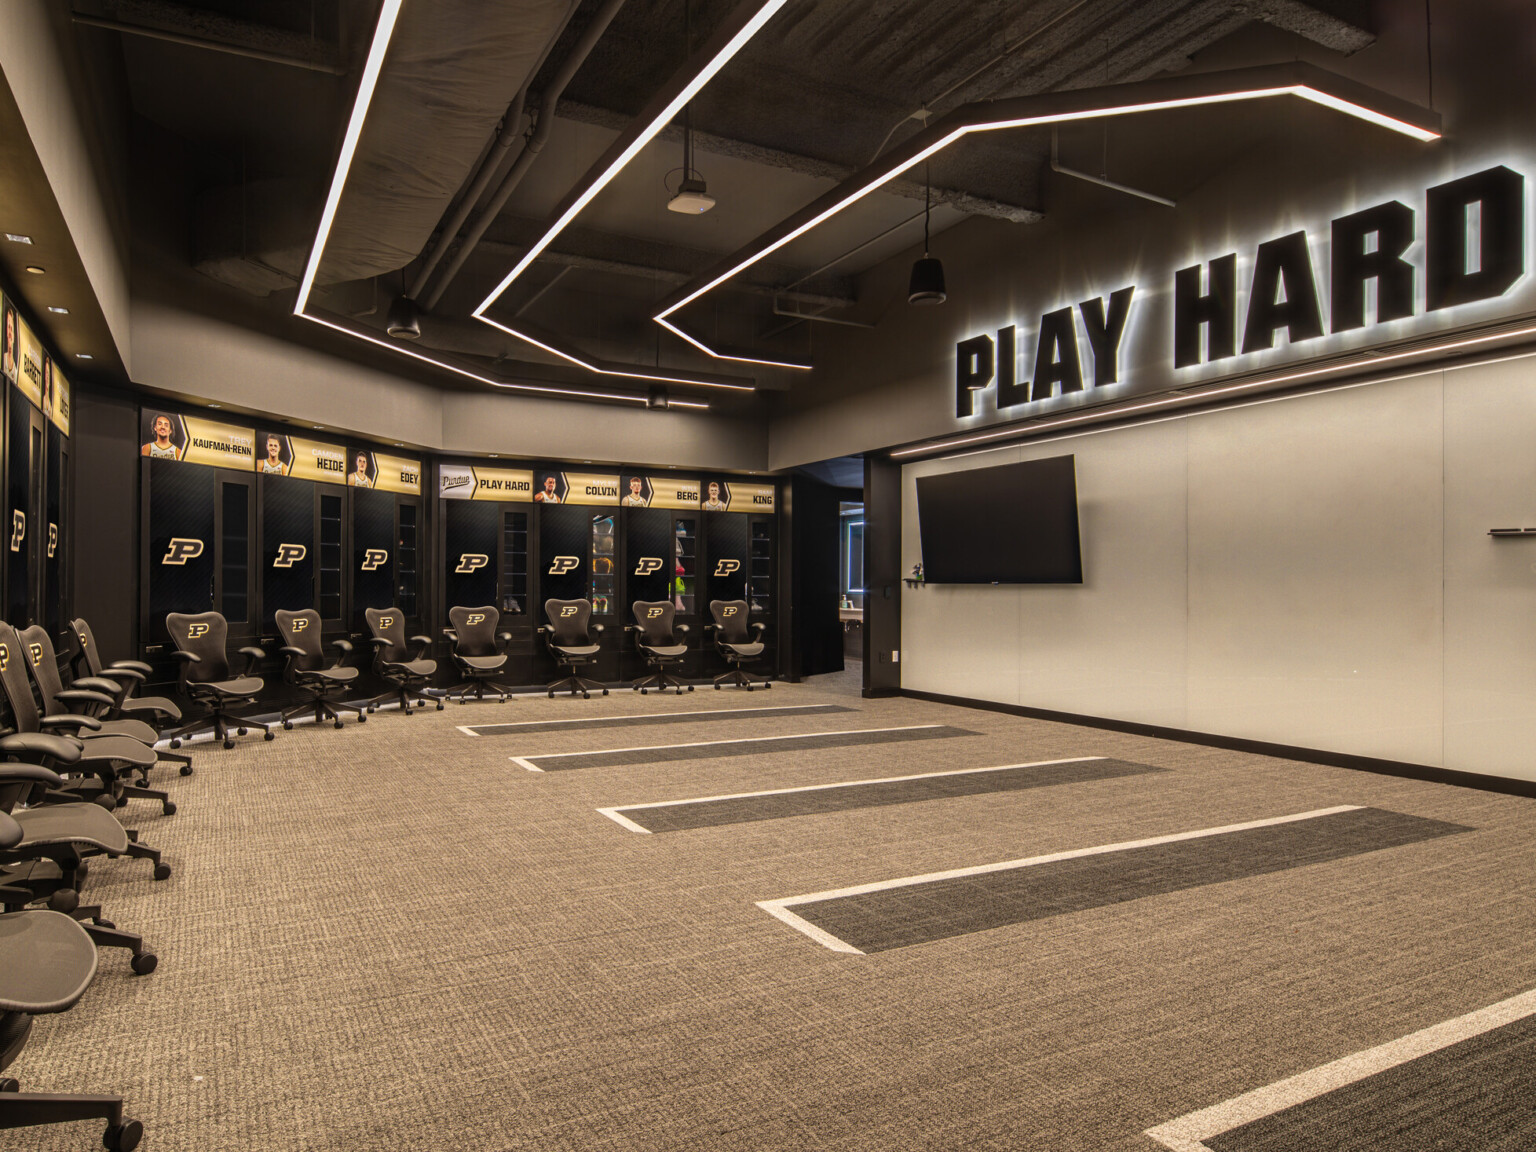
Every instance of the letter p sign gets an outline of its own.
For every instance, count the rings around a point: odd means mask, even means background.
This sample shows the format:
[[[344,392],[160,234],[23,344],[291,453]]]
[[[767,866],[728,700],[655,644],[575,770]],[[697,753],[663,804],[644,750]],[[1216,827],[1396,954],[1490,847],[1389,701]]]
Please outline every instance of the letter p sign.
[[[575,570],[580,565],[580,558],[573,556],[555,556],[548,571],[550,575],[562,575]]]
[[[26,524],[26,515],[21,509],[13,509],[13,528],[10,543],[10,551],[19,552],[25,536]]]
[[[650,575],[660,570],[662,566],[662,560],[658,557],[640,557],[634,575],[639,576]]]
[[[714,573],[715,577],[721,577],[730,575],[738,571],[741,566],[740,561],[735,559],[721,559],[718,563]]]
[[[472,573],[488,565],[488,554],[462,554],[458,565],[455,569],[455,573],[464,574]]]
[[[389,557],[387,550],[381,549],[365,549],[364,558],[360,568],[364,571],[372,571],[377,569],[387,562]]]
[[[304,559],[307,553],[306,546],[299,544],[283,543],[278,546],[276,557],[273,564],[274,568],[291,568],[293,564]]]
[[[186,564],[188,560],[201,556],[204,550],[203,540],[190,538],[173,538],[169,541],[168,550],[161,562],[166,565],[180,566]],[[17,547],[13,542],[13,551]]]

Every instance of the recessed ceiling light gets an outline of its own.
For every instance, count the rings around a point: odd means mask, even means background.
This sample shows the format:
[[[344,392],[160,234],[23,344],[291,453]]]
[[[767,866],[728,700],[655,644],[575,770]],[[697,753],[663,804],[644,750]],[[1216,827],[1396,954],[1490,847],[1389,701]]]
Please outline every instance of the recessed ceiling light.
[[[49,306],[48,305],[47,310],[52,313],[63,315],[69,314],[69,309],[65,307]]]
[[[33,242],[31,237],[27,235],[8,233],[4,233],[5,237],[8,241],[22,244],[31,245]]]
[[[316,430],[320,430],[324,427],[320,425],[313,425],[312,428]]]
[[[394,442],[392,446],[398,447],[402,447],[404,446],[403,442]]]
[[[43,267],[35,265],[26,266],[25,271],[30,274],[41,275],[45,273],[45,269]]]
[[[498,458],[500,454],[496,453],[491,453],[489,454],[491,458]]]
[[[222,408],[222,403],[209,403],[207,406],[213,409],[217,409]]]
[[[94,358],[91,354],[83,353],[78,353],[76,358],[83,360],[91,360]]]

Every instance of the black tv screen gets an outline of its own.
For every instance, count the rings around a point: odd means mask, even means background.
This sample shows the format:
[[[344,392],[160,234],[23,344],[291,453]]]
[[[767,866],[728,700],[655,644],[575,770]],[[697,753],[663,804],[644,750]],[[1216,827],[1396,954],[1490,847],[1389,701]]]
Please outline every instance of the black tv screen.
[[[1064,456],[918,478],[917,491],[924,579],[933,583],[980,584],[1083,583],[1076,495],[1074,456]]]

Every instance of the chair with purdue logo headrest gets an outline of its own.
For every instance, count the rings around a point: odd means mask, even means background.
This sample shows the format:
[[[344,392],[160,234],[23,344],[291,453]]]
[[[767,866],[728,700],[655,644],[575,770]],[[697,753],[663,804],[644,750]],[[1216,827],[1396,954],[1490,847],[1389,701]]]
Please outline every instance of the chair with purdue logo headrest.
[[[88,622],[80,617],[70,623],[75,642],[69,660],[72,677],[77,682],[86,678],[104,680],[113,685],[114,702],[101,718],[108,720],[133,719],[143,721],[160,734],[167,726],[179,723],[183,717],[180,708],[169,698],[160,696],[140,697],[134,695],[136,688],[146,681],[153,669],[148,664],[130,660],[113,661],[110,665],[104,663]],[[186,777],[193,774],[190,757],[160,750],[160,758],[181,763],[180,774]],[[180,747],[181,742],[179,738],[171,741],[171,748]]]
[[[496,631],[500,613],[494,606],[472,607],[455,606],[448,611],[452,627],[444,630],[454,645],[451,655],[464,680],[447,692],[449,696],[458,691],[460,704],[466,703],[467,695],[473,692],[477,699],[484,699],[487,687],[496,691],[501,702],[505,702],[511,691],[511,687],[493,677],[506,666],[508,659],[503,647],[512,639],[510,633]]]
[[[344,665],[354,646],[344,638],[332,642],[338,653],[336,661],[327,667],[322,640],[322,622],[318,611],[310,609],[301,611],[276,610],[274,620],[284,644],[280,651],[288,658],[284,671],[285,681],[309,695],[309,699],[282,712],[284,729],[291,729],[293,716],[312,709],[317,723],[331,717],[336,728],[342,728],[340,709],[357,712],[360,723],[366,721],[365,706],[330,698],[346,691],[360,673],[357,668]]]
[[[365,618],[372,634],[371,642],[375,650],[374,671],[393,686],[390,690],[371,701],[368,706],[370,711],[383,702],[397,699],[405,715],[411,715],[410,697],[415,696],[419,706],[425,706],[426,699],[434,694],[425,687],[436,672],[438,662],[424,656],[432,642],[430,636],[420,635],[411,637],[409,643],[418,646],[414,655],[410,652],[404,632],[405,615],[398,607],[385,609],[365,609]],[[443,700],[439,694],[436,698],[437,711],[443,709]]]
[[[600,653],[600,643],[593,638],[603,633],[603,625],[591,623],[593,604],[588,599],[567,600],[548,599],[544,604],[548,622],[537,630],[544,635],[548,649],[559,669],[567,670],[568,675],[549,685],[548,694],[552,698],[556,692],[568,688],[574,696],[579,690],[584,698],[590,698],[591,690],[596,689],[606,696],[609,690],[600,682],[581,676],[576,669],[592,666]]]
[[[653,670],[649,676],[635,682],[632,687],[645,695],[652,686],[662,691],[673,686],[679,696],[685,687],[691,692],[695,688],[668,674],[667,669],[681,664],[686,657],[688,649],[683,638],[689,630],[688,626],[675,623],[676,608],[671,601],[635,601],[631,607],[637,623],[627,626],[627,630],[634,632],[636,648]]]
[[[716,649],[729,665],[728,671],[714,678],[714,686],[718,690],[724,680],[752,691],[753,683],[741,667],[744,662],[760,658],[764,650],[762,639],[765,626],[762,622],[748,622],[748,605],[745,600],[723,601],[710,601],[710,610],[715,622],[705,629],[713,629]],[[771,689],[771,682],[763,681],[762,687]]]
[[[193,703],[204,709],[204,716],[165,736],[175,740],[210,728],[226,749],[234,747],[232,731],[244,736],[250,727],[261,728],[267,741],[275,737],[268,725],[232,714],[232,708],[254,703],[264,687],[264,680],[251,674],[257,661],[266,657],[261,648],[242,646],[238,653],[246,657],[246,666],[239,675],[233,675],[226,649],[228,625],[221,613],[211,611],[197,614],[169,613],[166,618],[167,630],[177,650],[172,654],[181,664],[179,684],[182,692]]]

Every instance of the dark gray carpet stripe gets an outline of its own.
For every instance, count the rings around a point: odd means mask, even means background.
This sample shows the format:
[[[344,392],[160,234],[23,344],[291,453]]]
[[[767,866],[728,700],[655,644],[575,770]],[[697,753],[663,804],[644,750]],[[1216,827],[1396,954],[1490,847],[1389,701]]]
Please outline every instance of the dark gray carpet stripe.
[[[534,755],[516,758],[545,772],[746,756],[771,755],[778,753],[797,754],[811,750],[927,740],[978,735],[970,730],[941,725],[892,729],[796,735],[782,738],[749,739],[551,756]]]
[[[532,734],[550,732],[645,726],[748,720],[754,717],[776,717],[846,713],[857,710],[837,705],[806,705],[769,708],[747,708],[681,712],[658,712],[654,714],[607,718],[598,717],[541,722],[507,723],[467,726],[476,736],[498,736]]]
[[[1536,1017],[1527,1017],[1206,1140],[1213,1152],[1373,1152],[1525,1152],[1536,1144],[1536,1024]]]
[[[798,916],[866,953],[898,948],[1182,890],[1286,870],[1472,830],[1464,826],[1377,809],[1365,808],[1306,820],[854,895],[795,905],[790,909]]]
[[[1107,758],[1082,760],[922,778],[846,785],[828,788],[649,807],[616,809],[628,819],[652,832],[675,831],[944,799],[1101,780],[1164,771],[1154,766]]]

